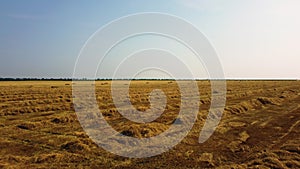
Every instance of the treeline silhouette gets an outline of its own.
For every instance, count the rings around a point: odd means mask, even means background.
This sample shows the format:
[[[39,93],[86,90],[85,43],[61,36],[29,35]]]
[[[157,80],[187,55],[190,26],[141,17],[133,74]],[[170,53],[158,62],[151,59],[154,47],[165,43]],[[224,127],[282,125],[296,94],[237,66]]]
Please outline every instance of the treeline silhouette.
[[[0,76],[0,81],[92,81],[96,80],[97,81],[103,81],[120,80],[150,80],[148,81],[155,80],[166,80],[173,81],[176,79],[159,79],[161,78],[155,79],[141,78],[137,79],[119,78],[118,79],[106,78],[99,78],[95,79],[81,78],[77,79],[71,78],[1,78]],[[189,80],[187,79],[179,79],[182,80]]]
[[[0,76],[0,81],[105,81],[120,80],[129,81],[127,80],[138,81],[180,81],[189,81],[191,80],[204,81],[202,80],[207,81],[214,80],[214,81],[218,80],[223,81],[221,80],[232,81],[297,81],[297,79],[183,79],[185,78],[179,79],[174,79],[160,78],[154,79],[156,78],[149,79],[151,78],[137,78],[133,79],[125,78],[113,78],[115,79],[109,78],[98,78],[94,79],[82,78],[76,78],[78,79],[72,78],[1,78]]]
[[[72,81],[72,79],[70,78],[0,78],[0,81]]]

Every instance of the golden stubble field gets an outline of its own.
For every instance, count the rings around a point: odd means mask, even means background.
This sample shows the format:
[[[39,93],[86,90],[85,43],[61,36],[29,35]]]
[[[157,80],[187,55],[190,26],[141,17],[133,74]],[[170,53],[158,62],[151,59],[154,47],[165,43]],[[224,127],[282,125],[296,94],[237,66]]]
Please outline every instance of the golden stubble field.
[[[72,82],[56,81],[25,81],[21,82],[0,82],[0,167],[25,168],[80,168],[84,167],[91,168],[257,168],[300,168],[300,81],[227,81],[227,101],[221,122],[212,136],[203,144],[198,143],[199,134],[207,116],[210,103],[210,83],[206,81],[198,81],[201,97],[199,111],[196,122],[189,133],[179,144],[169,151],[157,156],[139,159],[121,157],[110,153],[95,144],[85,133],[78,122],[72,101]],[[180,92],[175,81],[132,81],[130,85],[130,99],[135,108],[141,111],[149,110],[149,93],[154,89],[161,89],[166,94],[167,100],[166,109],[162,115],[154,121],[146,124],[134,123],[124,118],[117,110],[112,101],[110,90],[111,81],[97,81],[95,86],[98,104],[104,117],[113,128],[127,136],[139,138],[155,136],[165,131],[175,120],[180,108]]]

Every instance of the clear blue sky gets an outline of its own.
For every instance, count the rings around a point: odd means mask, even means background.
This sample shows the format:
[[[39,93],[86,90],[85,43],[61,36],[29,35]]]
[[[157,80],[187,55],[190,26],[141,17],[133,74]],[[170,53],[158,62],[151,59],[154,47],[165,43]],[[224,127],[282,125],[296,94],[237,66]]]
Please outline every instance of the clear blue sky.
[[[160,12],[167,13],[181,17],[192,23],[207,36],[217,50],[226,78],[300,78],[300,1],[296,0],[208,0],[170,0],[166,1],[156,0],[147,1],[127,0],[97,0],[93,1],[65,0],[60,1],[56,0],[1,0],[0,5],[0,77],[72,77],[75,62],[81,48],[90,35],[105,24],[122,16],[139,12]]]

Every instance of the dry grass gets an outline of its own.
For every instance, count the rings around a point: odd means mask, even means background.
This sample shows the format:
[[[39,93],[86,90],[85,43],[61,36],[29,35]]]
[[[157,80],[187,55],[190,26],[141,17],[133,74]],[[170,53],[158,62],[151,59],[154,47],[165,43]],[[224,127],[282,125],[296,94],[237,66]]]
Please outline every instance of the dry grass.
[[[257,168],[300,168],[300,105],[300,81],[228,81],[228,86],[226,107],[221,121],[212,137],[202,144],[198,143],[199,133],[205,121],[210,103],[210,83],[206,81],[201,81],[197,83],[201,94],[200,107],[197,120],[193,128],[185,139],[171,150],[158,156],[141,159],[130,159],[114,155],[97,146],[85,133],[82,129],[75,114],[72,101],[72,90],[71,82],[0,82],[0,167],[31,168],[80,168],[84,167],[95,168],[209,168]],[[160,88],[167,95],[167,106],[163,114],[153,122],[142,124],[132,122],[122,117],[113,104],[110,91],[111,81],[98,81],[96,87],[97,101],[102,114],[111,126],[124,135],[138,138],[151,137],[159,134],[167,130],[177,117],[180,107],[180,92],[175,81],[133,81],[130,85],[130,99],[136,109],[143,111],[149,109],[149,93],[154,89]]]

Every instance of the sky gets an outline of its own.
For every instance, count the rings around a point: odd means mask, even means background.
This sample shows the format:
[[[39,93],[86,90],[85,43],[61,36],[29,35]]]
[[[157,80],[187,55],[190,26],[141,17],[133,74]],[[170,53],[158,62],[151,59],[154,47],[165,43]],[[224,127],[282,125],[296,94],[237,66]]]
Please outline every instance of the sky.
[[[78,0],[64,0],[60,1],[46,0],[1,0],[0,5],[0,77],[26,77],[49,78],[72,77],[76,60],[81,49],[92,34],[107,23],[124,16],[142,12],[159,12],[177,16],[189,22],[199,29],[208,39],[215,49],[222,65],[225,78],[278,79],[300,79],[300,18],[300,0],[294,0],[178,0],[170,0],[166,1],[156,0],[147,1],[129,0],[92,0],[88,1]]]

